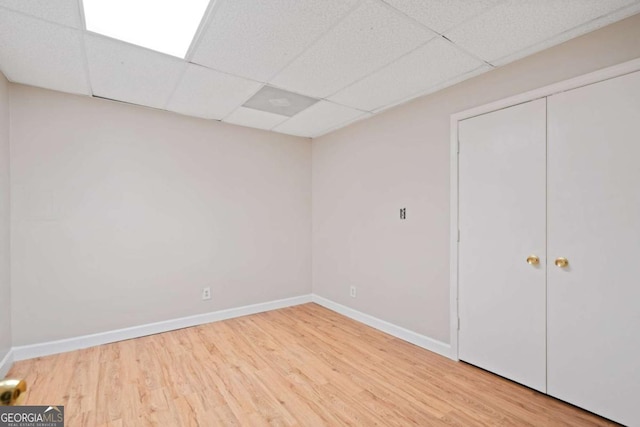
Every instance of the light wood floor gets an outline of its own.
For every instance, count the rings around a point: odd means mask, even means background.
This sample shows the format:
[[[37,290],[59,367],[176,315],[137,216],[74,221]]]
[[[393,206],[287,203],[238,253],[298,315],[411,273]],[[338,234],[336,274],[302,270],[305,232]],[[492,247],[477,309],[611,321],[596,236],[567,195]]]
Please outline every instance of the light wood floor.
[[[30,388],[25,404],[64,404],[68,426],[196,426],[258,426],[265,425],[332,426],[349,425],[432,426],[443,425],[592,426],[615,425],[606,420],[466,364],[454,362],[365,326],[314,304],[290,308],[102,346],[84,350],[19,362],[11,369],[10,376],[26,379]]]

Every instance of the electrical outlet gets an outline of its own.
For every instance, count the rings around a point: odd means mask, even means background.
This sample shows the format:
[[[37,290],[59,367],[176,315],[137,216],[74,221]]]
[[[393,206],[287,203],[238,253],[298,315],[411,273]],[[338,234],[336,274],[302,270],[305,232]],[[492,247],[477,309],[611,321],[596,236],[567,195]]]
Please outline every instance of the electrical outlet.
[[[202,300],[210,300],[211,298],[211,288],[209,287],[205,287],[202,291]]]
[[[355,286],[351,286],[350,289],[350,295],[352,298],[356,298],[356,288]]]

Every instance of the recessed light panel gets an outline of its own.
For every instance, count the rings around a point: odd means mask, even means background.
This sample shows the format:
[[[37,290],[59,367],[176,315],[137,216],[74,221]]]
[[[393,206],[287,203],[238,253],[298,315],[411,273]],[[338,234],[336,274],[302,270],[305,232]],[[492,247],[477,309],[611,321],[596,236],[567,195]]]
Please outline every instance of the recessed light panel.
[[[304,110],[319,101],[317,99],[269,86],[265,86],[261,89],[243,105],[245,107],[267,112],[281,115],[291,117]]]
[[[83,0],[85,18],[87,30],[181,58],[185,56],[206,10],[209,0]]]

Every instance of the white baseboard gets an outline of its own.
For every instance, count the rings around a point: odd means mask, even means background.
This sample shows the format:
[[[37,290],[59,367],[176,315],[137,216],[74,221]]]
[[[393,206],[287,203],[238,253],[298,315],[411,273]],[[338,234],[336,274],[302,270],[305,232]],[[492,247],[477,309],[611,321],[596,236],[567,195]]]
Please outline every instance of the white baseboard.
[[[358,311],[312,293],[312,301],[324,307],[393,336],[448,358],[452,358],[451,349],[450,345],[417,333],[364,313]]]
[[[49,355],[67,352],[115,342],[199,325],[278,309],[312,302],[311,294],[301,296],[261,303],[181,318],[111,331],[72,338],[29,345],[13,347],[11,362]]]
[[[100,333],[36,344],[14,347],[0,363],[0,379],[9,370],[13,362],[21,360],[67,352],[119,341],[136,338],[209,323],[313,302],[352,319],[428,350],[452,359],[450,345],[417,333],[345,306],[314,294],[300,296],[267,302],[170,320]]]
[[[13,364],[14,358],[13,349],[10,349],[8,352],[0,362],[0,379],[3,379],[6,375],[12,366]]]

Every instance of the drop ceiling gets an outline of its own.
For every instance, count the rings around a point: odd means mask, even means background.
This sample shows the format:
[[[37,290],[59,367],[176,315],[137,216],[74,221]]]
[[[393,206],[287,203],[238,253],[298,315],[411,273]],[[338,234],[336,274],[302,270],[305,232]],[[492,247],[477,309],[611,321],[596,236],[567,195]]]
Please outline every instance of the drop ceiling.
[[[0,0],[0,69],[10,81],[70,93],[111,99],[197,117],[306,137],[317,137],[412,99],[435,91],[640,12],[640,0],[221,0],[211,0],[185,57],[175,57],[87,31],[82,0]],[[316,99],[308,107],[292,115],[252,108],[251,98],[270,92],[271,87]],[[275,94],[271,104],[282,104],[284,97]]]

